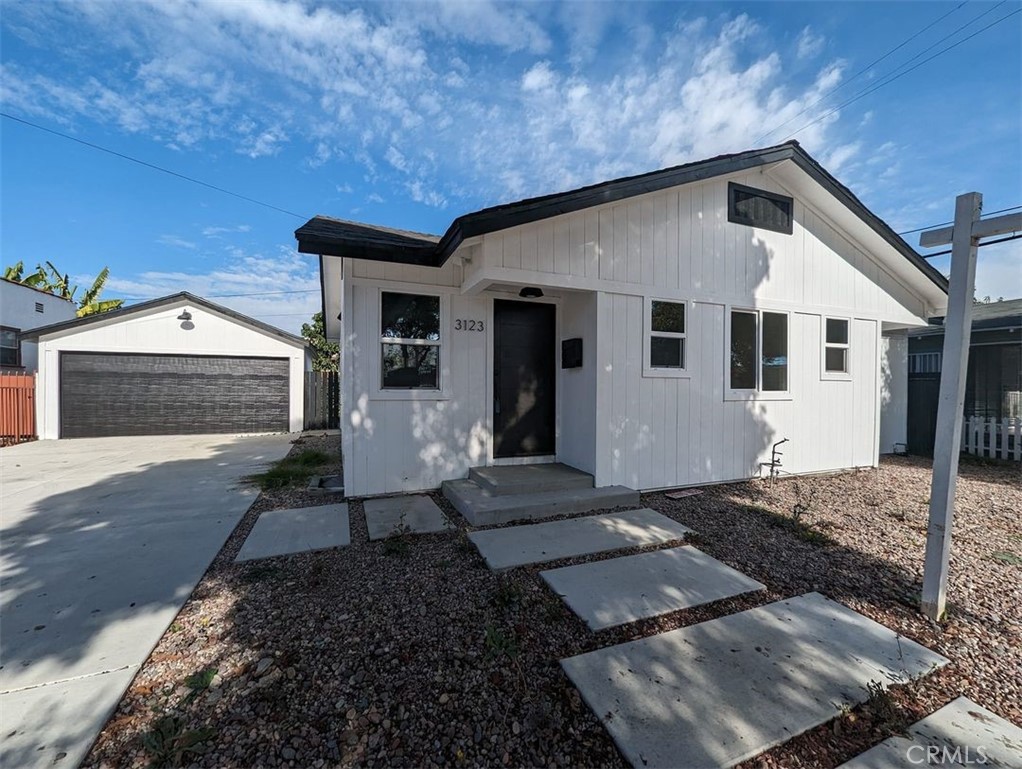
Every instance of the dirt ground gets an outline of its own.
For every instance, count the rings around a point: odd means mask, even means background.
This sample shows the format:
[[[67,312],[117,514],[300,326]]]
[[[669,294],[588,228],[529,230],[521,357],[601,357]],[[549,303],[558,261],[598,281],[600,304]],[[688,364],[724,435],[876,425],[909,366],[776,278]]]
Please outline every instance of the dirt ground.
[[[437,493],[433,497],[461,528],[456,531],[369,543],[361,501],[349,500],[352,546],[237,565],[232,560],[261,511],[334,501],[288,489],[262,493],[135,679],[83,766],[144,766],[155,763],[207,766],[624,766],[623,758],[557,665],[567,656],[691,624],[806,592],[818,591],[951,658],[952,664],[933,675],[894,689],[889,713],[860,707],[749,762],[746,766],[833,767],[962,694],[1016,723],[1022,722],[1022,478],[1018,464],[963,462],[958,488],[948,618],[936,626],[918,613],[929,488],[929,462],[921,459],[889,458],[879,468],[770,483],[758,481],[709,487],[696,496],[674,501],[659,493],[642,495],[642,503],[698,531],[692,544],[765,584],[768,590],[593,634],[545,585],[533,566],[497,575],[489,571],[465,535],[465,522]],[[337,456],[337,436],[306,438],[296,451],[316,447]],[[806,509],[798,526],[790,522],[795,504]]]

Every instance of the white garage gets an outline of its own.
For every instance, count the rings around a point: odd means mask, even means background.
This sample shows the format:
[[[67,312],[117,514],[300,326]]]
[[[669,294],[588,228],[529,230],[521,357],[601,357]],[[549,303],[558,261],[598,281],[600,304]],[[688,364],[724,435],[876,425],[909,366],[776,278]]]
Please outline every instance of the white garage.
[[[191,294],[183,292],[115,311],[41,327],[23,336],[38,343],[37,422],[40,439],[137,435],[291,432],[302,430],[304,373],[310,363],[304,339]]]

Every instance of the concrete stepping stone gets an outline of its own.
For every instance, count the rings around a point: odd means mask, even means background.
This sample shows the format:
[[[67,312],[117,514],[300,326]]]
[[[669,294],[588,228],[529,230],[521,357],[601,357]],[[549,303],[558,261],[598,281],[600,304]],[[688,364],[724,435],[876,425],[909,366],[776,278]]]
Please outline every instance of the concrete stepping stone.
[[[550,586],[592,630],[599,630],[745,593],[765,589],[763,585],[693,547],[686,546],[570,566],[541,572],[541,576]]]
[[[889,683],[924,674],[949,660],[816,592],[563,660],[561,665],[593,712],[600,718],[625,758],[635,767],[731,767],[838,715],[843,706],[865,701],[870,680]]]
[[[960,697],[908,728],[908,736],[891,737],[842,765],[839,769],[913,769],[920,766],[989,766],[1001,769],[1022,769],[1022,728],[1000,717],[965,697]]]
[[[637,546],[655,545],[685,537],[692,530],[661,514],[647,508],[643,509],[589,516],[550,522],[471,532],[467,535],[477,547],[490,568],[494,570]]]
[[[412,533],[427,533],[441,531],[452,528],[442,511],[428,495],[417,494],[373,499],[364,501],[364,508],[370,540],[383,539],[395,533],[402,524]]]
[[[261,514],[234,561],[238,562],[350,545],[350,532],[348,508],[346,503],[284,510],[268,511]]]

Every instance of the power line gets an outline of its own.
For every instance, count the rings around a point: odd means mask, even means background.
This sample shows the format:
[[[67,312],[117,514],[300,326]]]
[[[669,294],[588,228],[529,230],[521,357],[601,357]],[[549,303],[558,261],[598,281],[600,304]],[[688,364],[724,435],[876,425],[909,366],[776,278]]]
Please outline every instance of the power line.
[[[967,2],[963,2],[954,8],[941,16],[899,44],[868,64],[846,80],[823,94],[815,101],[784,122],[770,129],[756,139],[752,144],[755,145],[779,129],[784,127],[822,102],[829,96],[848,85],[867,72],[873,67],[890,56],[946,18],[964,6]]]
[[[979,243],[978,242],[977,247],[982,247],[1015,240],[1021,238],[1022,238],[1022,233],[988,241]],[[948,250],[922,255],[927,259],[949,254],[951,254],[953,250],[949,249]]]
[[[873,86],[860,92],[850,99],[835,107],[786,136],[786,140],[792,138],[797,134],[856,101],[901,78],[936,58],[979,35],[992,27],[1021,12],[1022,9],[1016,9],[968,36],[944,48],[910,68],[896,75],[892,76]]]
[[[169,175],[242,200],[300,219],[308,219],[308,217],[209,183],[128,155],[70,135],[12,115],[8,113],[0,111],[0,116],[47,133],[72,141],[85,146]]]
[[[289,294],[319,293],[320,289],[270,291],[242,293],[220,294],[204,294],[204,298],[230,298],[259,296]],[[133,301],[145,301],[161,297],[144,297],[127,295],[127,298]]]
[[[925,226],[910,230],[897,233],[899,235],[906,235],[946,226],[953,225],[954,221],[948,221],[942,223]],[[982,218],[987,218],[994,215],[1022,209],[1022,204],[986,213]]]

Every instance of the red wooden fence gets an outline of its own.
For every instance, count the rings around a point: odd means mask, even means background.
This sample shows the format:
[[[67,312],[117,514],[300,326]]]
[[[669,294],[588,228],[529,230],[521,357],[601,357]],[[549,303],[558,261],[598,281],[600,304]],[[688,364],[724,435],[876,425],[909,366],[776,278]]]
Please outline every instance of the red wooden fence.
[[[36,435],[35,426],[35,374],[4,373],[0,375],[0,447],[34,439]]]

